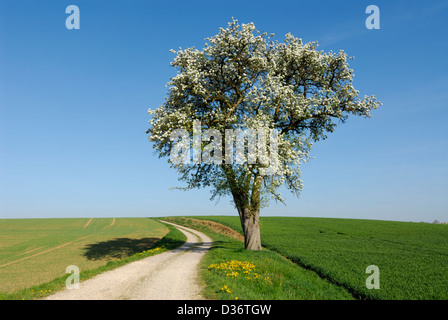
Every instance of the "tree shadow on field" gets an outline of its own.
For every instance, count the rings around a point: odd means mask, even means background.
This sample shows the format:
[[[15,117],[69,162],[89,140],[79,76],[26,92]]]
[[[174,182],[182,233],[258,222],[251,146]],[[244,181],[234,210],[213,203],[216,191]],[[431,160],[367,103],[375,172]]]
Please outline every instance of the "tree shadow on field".
[[[211,249],[214,249],[227,248],[226,243],[227,245],[228,241],[223,241],[219,240],[217,241],[213,241],[211,245]]]
[[[149,238],[144,238],[137,239],[125,238],[118,238],[106,241],[90,244],[85,247],[85,251],[83,255],[89,260],[114,259],[122,259],[152,248],[160,239],[155,237]]]

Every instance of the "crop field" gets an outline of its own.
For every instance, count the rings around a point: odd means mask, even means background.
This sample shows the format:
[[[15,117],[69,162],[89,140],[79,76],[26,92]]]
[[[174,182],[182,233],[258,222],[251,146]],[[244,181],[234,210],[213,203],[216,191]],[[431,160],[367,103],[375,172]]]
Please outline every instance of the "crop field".
[[[423,223],[320,218],[278,217],[261,217],[262,245],[268,249],[263,252],[249,252],[244,250],[241,240],[224,235],[222,228],[214,235],[216,243],[202,262],[203,276],[208,286],[206,296],[215,299],[392,299],[448,299],[448,226]],[[72,219],[0,219],[0,299],[20,290],[47,283],[58,277],[65,280],[67,265],[77,265],[81,272],[85,270],[102,270],[131,260],[156,245],[169,250],[184,241],[180,232],[175,233],[171,228],[151,218],[84,218]],[[235,216],[201,216],[193,218],[218,222],[241,232],[240,220]],[[367,289],[366,281],[370,274],[365,271],[371,264],[379,268],[379,289]],[[181,223],[190,219],[173,218],[173,222]],[[27,298],[36,298],[35,293],[28,293]],[[196,224],[190,227],[206,227]]]
[[[10,293],[44,283],[65,275],[66,268],[70,265],[75,265],[79,267],[80,271],[92,269],[105,265],[109,262],[124,258],[152,247],[155,243],[166,235],[169,230],[166,226],[153,219],[145,218],[65,218],[61,219],[0,219],[0,293]]]
[[[323,218],[275,217],[261,217],[261,234],[263,246],[285,256],[303,268],[314,272],[322,278],[346,290],[354,297],[359,299],[406,300],[419,299],[448,299],[448,225],[438,225],[422,223],[364,220]],[[224,216],[194,217],[215,221],[231,227],[241,232],[239,218]],[[371,273],[366,273],[366,268],[373,264],[379,268],[379,289],[367,289],[366,280]]]
[[[163,219],[201,231],[207,234],[213,239],[214,243],[201,262],[201,275],[205,285],[203,293],[204,298],[216,300],[351,300],[355,299],[345,289],[320,278],[315,272],[303,268],[286,259],[281,255],[271,250],[255,251],[244,250],[244,241],[236,232],[228,229],[222,225],[203,220],[195,219],[191,217],[164,217]]]

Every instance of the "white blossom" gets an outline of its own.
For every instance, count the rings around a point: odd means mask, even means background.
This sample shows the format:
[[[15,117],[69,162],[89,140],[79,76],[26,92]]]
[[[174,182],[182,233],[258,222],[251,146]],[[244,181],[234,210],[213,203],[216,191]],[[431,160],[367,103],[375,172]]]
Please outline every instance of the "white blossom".
[[[202,50],[191,48],[170,51],[176,55],[171,65],[177,70],[177,74],[168,83],[168,93],[165,103],[157,109],[148,111],[150,115],[149,138],[160,157],[168,157],[173,150],[172,136],[180,133],[174,130],[181,129],[193,136],[193,121],[200,120],[202,132],[209,130],[206,139],[200,141],[200,148],[206,150],[208,161],[197,163],[185,162],[175,163],[171,160],[171,166],[179,171],[181,181],[187,182],[185,189],[208,187],[212,188],[212,197],[232,194],[236,202],[235,192],[247,193],[247,198],[255,190],[257,176],[262,176],[260,203],[267,203],[269,198],[284,201],[277,189],[284,185],[297,195],[301,190],[300,165],[307,160],[313,141],[326,138],[327,133],[333,131],[339,122],[343,122],[351,115],[370,117],[370,111],[381,105],[374,96],[366,96],[362,99],[358,98],[359,93],[352,85],[354,74],[346,61],[350,59],[344,51],[326,53],[318,50],[318,42],[305,43],[288,32],[283,42],[273,41],[264,33],[258,33],[253,23],[239,25],[237,20],[232,20],[226,29],[220,27],[218,35],[205,39],[206,43]],[[256,146],[263,155],[254,163],[230,163],[224,158],[219,164],[211,155],[210,151],[220,145],[208,139],[212,135],[225,137],[225,130],[262,129],[277,131],[278,137],[276,148],[267,147],[264,152],[261,145]],[[275,171],[266,174],[272,162],[266,159],[275,159]],[[267,134],[264,138],[268,147],[272,136]],[[221,155],[225,154],[223,141]]]

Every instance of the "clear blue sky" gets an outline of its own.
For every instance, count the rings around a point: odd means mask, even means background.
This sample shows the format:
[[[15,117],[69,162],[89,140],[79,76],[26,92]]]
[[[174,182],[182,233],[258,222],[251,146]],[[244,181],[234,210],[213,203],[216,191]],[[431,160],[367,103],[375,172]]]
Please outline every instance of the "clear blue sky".
[[[272,203],[261,215],[353,218],[413,221],[448,221],[448,58],[448,1],[298,1],[112,1],[86,0],[0,1],[0,218],[47,217],[103,217],[226,214],[237,214],[227,197],[217,203],[209,201],[209,189],[185,192],[168,190],[172,186],[179,186],[176,173],[170,170],[166,160],[155,157],[145,134],[148,124],[147,108],[159,107],[167,93],[165,85],[175,72],[169,64],[175,56],[168,50],[193,46],[202,48],[206,37],[213,36],[234,17],[242,23],[254,22],[258,30],[274,33],[280,41],[288,31],[306,41],[319,41],[321,50],[344,50],[356,59],[350,63],[356,74],[354,83],[361,95],[375,94],[384,105],[373,113],[373,119],[351,118],[324,141],[316,143],[311,155],[316,158],[302,167],[303,191],[298,199],[286,193],[287,205]],[[368,30],[365,26],[366,6],[376,4],[380,10],[380,30]],[[67,30],[65,8],[72,3],[80,8],[80,30]]]

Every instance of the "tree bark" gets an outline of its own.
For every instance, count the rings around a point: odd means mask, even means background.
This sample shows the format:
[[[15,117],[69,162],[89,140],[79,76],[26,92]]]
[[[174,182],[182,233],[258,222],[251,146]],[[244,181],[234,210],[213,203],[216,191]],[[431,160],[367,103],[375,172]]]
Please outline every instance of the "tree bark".
[[[259,212],[258,210],[254,212],[246,208],[242,210],[242,215],[240,215],[241,223],[243,229],[245,240],[245,250],[262,250],[261,243],[260,231],[259,216]]]
[[[260,203],[262,176],[256,173],[251,189],[250,184],[251,177],[249,174],[243,186],[239,186],[236,182],[237,180],[231,167],[226,167],[224,171],[227,177],[232,195],[239,215],[242,228],[244,233],[245,243],[245,249],[250,250],[261,250],[260,224],[259,223]]]

